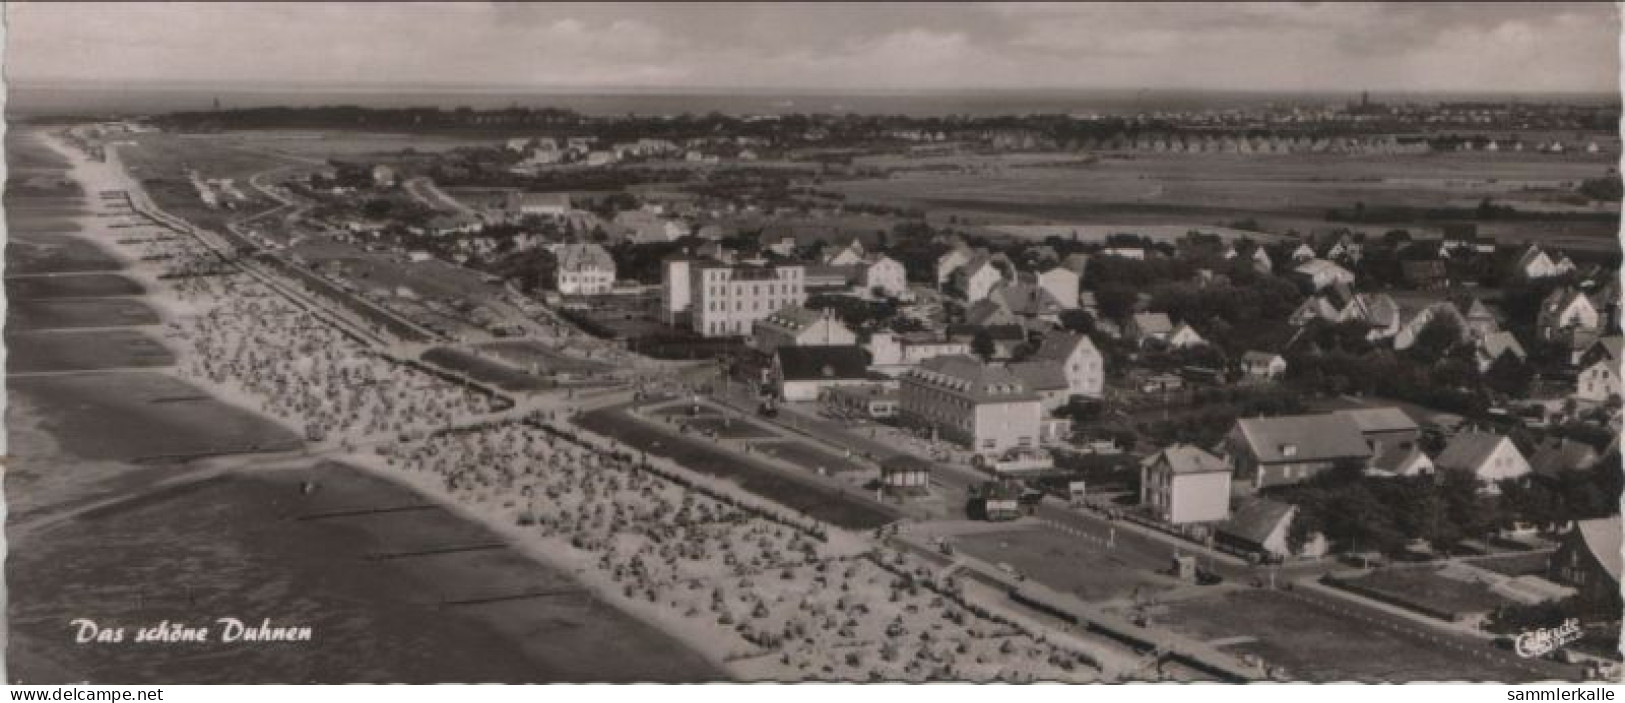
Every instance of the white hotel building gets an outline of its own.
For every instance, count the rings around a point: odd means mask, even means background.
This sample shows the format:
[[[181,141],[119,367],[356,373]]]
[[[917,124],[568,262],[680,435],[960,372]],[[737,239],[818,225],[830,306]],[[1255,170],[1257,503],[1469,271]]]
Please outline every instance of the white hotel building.
[[[804,270],[801,265],[730,265],[713,262],[697,263],[691,264],[689,301],[692,330],[706,337],[741,336],[751,334],[755,322],[783,309],[802,305],[806,300]]]

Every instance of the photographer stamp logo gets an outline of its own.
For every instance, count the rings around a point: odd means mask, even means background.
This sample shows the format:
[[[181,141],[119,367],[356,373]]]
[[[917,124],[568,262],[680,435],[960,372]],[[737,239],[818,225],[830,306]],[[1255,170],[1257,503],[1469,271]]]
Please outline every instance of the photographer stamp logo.
[[[1521,657],[1532,658],[1543,656],[1582,638],[1583,632],[1578,620],[1570,618],[1557,627],[1538,629],[1522,633],[1514,640],[1514,649]]]
[[[256,625],[234,617],[221,617],[211,624],[195,625],[184,622],[164,620],[157,623],[133,627],[104,625],[90,619],[78,618],[69,622],[76,644],[117,644],[130,643],[151,644],[267,642],[310,642],[314,635],[310,626],[291,626],[278,624],[265,617]]]

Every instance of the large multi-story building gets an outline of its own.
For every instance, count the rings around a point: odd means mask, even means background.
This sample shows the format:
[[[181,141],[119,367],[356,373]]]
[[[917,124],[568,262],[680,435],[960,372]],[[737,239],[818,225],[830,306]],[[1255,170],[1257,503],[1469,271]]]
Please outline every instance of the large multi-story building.
[[[1037,447],[1041,441],[1043,410],[1038,395],[1007,369],[988,365],[972,357],[955,355],[932,358],[902,375],[898,412],[905,423],[930,429],[943,438],[960,443],[983,455],[995,455],[1017,447]]]
[[[691,326],[694,331],[706,337],[750,335],[755,322],[783,309],[802,305],[806,301],[804,269],[801,265],[760,265],[750,264],[730,265],[711,262],[693,264],[688,276]]]
[[[695,262],[686,256],[678,255],[663,260],[661,296],[661,313],[664,323],[675,326],[687,318],[692,305],[691,294],[692,290],[691,275]]]

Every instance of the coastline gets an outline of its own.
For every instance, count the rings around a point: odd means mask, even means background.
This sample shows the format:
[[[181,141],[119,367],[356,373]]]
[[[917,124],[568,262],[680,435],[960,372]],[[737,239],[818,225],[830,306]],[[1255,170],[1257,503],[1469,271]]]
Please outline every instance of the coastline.
[[[318,470],[328,460],[414,493],[464,522],[500,534],[533,563],[565,580],[582,585],[593,601],[612,607],[619,616],[652,627],[710,663],[715,661],[692,637],[676,637],[669,627],[657,627],[648,613],[630,612],[605,594],[605,588],[585,583],[570,568],[570,561],[523,544],[451,499],[403,479],[399,472],[375,471],[354,460],[358,455],[308,454],[303,457],[285,457],[261,466],[249,465],[264,454],[189,460],[181,473],[140,486],[130,485],[129,477],[157,475],[152,469],[120,472],[134,467],[126,462],[88,459],[71,453],[68,440],[47,430],[48,416],[42,409],[15,403],[8,411],[17,419],[15,430],[42,467],[49,470],[72,464],[74,471],[45,471],[65,487],[51,492],[71,500],[38,507],[47,525],[30,525],[31,531],[49,530],[55,521],[49,513],[80,510],[74,504],[121,501],[101,495],[110,485],[119,487],[114,494],[130,494],[123,502],[137,502],[172,485],[197,483],[207,476],[236,473],[251,477],[270,471]],[[294,423],[271,412],[259,398],[233,383],[217,383],[199,374],[183,373],[183,368],[197,353],[177,338],[174,320],[197,312],[197,307],[180,298],[153,270],[154,265],[130,254],[124,247],[90,234],[107,231],[88,206],[101,190],[140,188],[132,176],[124,171],[99,170],[82,155],[65,146],[55,136],[37,132],[33,136],[70,162],[64,177],[82,185],[88,211],[71,218],[82,228],[80,236],[125,265],[118,273],[143,284],[145,291],[137,297],[159,313],[160,324],[148,328],[150,335],[176,356],[174,366],[150,370],[195,386],[217,402],[234,407],[299,436]],[[85,678],[85,672],[72,672],[60,662],[48,662],[38,654],[27,667],[48,676],[62,675],[65,679]],[[493,637],[513,638],[514,634],[486,624]],[[91,463],[108,466],[88,475],[78,469]],[[13,470],[9,484],[17,497],[19,472]],[[25,641],[30,635],[13,632],[12,644]],[[480,574],[470,571],[466,583],[479,583]],[[537,661],[543,669],[556,663]],[[12,518],[31,517],[11,511]],[[616,668],[609,662],[598,668]]]

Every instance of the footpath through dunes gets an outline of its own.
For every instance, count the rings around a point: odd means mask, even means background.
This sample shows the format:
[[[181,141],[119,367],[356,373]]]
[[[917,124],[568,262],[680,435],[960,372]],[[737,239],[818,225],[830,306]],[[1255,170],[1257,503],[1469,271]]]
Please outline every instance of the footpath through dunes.
[[[568,578],[523,557],[489,533],[398,486],[342,465],[306,466],[290,470],[222,475],[83,511],[40,544],[12,545],[12,576],[11,619],[14,652],[25,641],[34,666],[12,666],[13,678],[35,683],[90,681],[209,683],[481,682],[694,681],[721,679],[721,673],[662,634],[603,605]],[[210,643],[74,644],[67,622],[86,617],[102,627],[125,627],[127,639],[138,625],[170,622],[210,628]],[[220,642],[220,617],[312,629],[309,642]],[[312,494],[300,489],[307,480],[319,482]]]
[[[72,194],[31,192],[13,185],[7,190],[8,224],[28,244],[8,247],[7,402],[8,671],[18,683],[228,683],[697,681],[724,678],[723,672],[687,646],[588,595],[569,575],[525,558],[469,519],[434,506],[406,488],[343,465],[317,459],[298,431],[252,411],[247,397],[186,375],[196,355],[183,333],[195,325],[153,326],[198,319],[208,300],[178,301],[176,284],[157,278],[167,264],[137,254],[193,245],[190,240],[143,244],[132,230],[112,228],[96,211],[117,209],[122,220],[134,217],[105,198],[86,206]],[[221,617],[312,629],[307,642],[219,642]],[[134,643],[136,629],[168,622],[210,628],[210,643]],[[123,643],[78,644],[76,617],[126,631]],[[94,194],[125,187],[92,164],[75,175],[99,181],[87,187]],[[11,133],[11,165],[40,156],[34,142]],[[68,174],[65,161],[37,179],[47,184]],[[47,202],[47,216],[32,217],[30,202]]]

